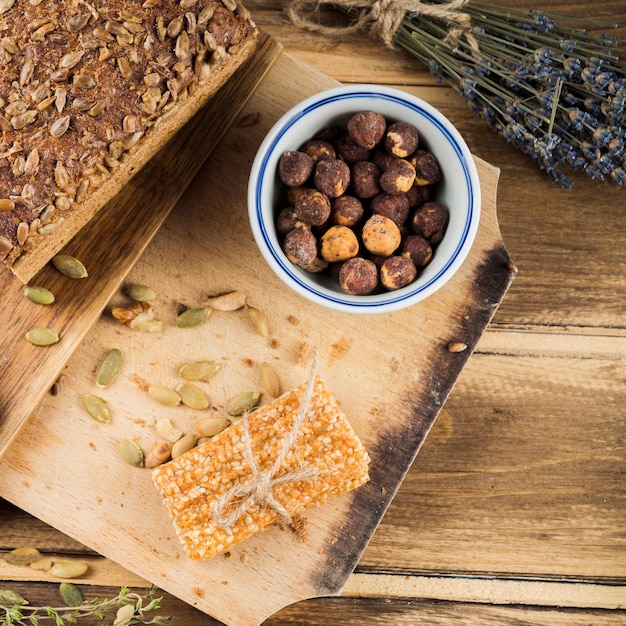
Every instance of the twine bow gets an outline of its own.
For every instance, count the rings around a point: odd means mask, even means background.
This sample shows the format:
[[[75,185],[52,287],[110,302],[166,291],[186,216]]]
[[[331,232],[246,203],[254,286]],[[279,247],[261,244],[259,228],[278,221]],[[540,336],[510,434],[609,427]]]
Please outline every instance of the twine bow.
[[[294,25],[326,34],[339,36],[353,33],[360,30],[367,30],[375,37],[379,39],[389,48],[394,48],[394,36],[407,13],[440,19],[448,22],[449,26],[447,40],[452,41],[463,35],[473,50],[478,51],[478,43],[471,31],[471,17],[461,9],[470,0],[452,0],[439,4],[434,4],[415,0],[293,0],[287,9],[288,16]],[[358,10],[359,16],[348,26],[327,26],[305,17],[306,13],[318,9],[322,4],[343,9],[347,12]]]
[[[251,483],[244,485],[237,485],[225,493],[214,503],[213,512],[214,519],[218,525],[224,528],[228,528],[238,521],[254,502],[273,508],[284,522],[288,524],[292,521],[291,515],[275,497],[273,493],[273,488],[280,484],[313,478],[320,473],[317,467],[305,467],[279,476],[275,476],[293,445],[311,404],[315,383],[316,357],[312,369],[305,392],[300,402],[299,410],[292,427],[283,440],[281,449],[270,469],[265,471],[260,470],[254,458],[249,426],[249,415],[243,416],[244,441],[245,445],[244,452],[251,469],[253,479]],[[236,501],[240,502],[231,513],[226,516],[225,511]]]

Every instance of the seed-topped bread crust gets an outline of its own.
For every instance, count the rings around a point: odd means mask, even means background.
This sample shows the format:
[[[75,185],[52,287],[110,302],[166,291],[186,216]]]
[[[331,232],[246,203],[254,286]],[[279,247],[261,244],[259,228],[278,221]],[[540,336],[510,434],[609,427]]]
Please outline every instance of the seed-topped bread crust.
[[[0,256],[8,266],[19,266],[20,257],[40,257],[35,265],[41,266],[94,215],[219,88],[253,51],[256,30],[247,10],[236,0],[4,0],[0,1]]]

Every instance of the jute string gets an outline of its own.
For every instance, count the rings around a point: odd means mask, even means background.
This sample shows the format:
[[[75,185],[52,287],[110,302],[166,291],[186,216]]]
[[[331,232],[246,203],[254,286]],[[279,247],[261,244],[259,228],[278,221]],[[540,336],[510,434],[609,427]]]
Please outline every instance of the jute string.
[[[244,453],[251,469],[253,479],[251,483],[244,485],[237,485],[226,492],[214,503],[213,511],[214,519],[218,525],[224,528],[230,527],[238,521],[254,503],[274,509],[285,523],[289,524],[292,520],[291,515],[275,497],[273,493],[273,487],[288,482],[294,482],[313,478],[319,474],[319,470],[312,466],[289,472],[280,476],[275,476],[294,444],[301,426],[311,405],[316,379],[317,357],[315,354],[310,376],[302,398],[301,397],[298,413],[290,431],[284,437],[280,451],[270,469],[261,472],[254,458],[249,426],[249,415],[242,417],[245,444]],[[227,516],[225,513],[235,502],[240,502]]]
[[[287,8],[288,16],[294,25],[331,36],[341,36],[363,30],[369,31],[371,35],[380,40],[389,48],[395,48],[394,37],[404,18],[407,13],[440,19],[448,22],[448,35],[446,39],[452,42],[463,35],[474,52],[478,52],[478,43],[471,31],[471,16],[462,10],[469,0],[452,0],[439,4],[433,4],[415,0],[293,0]],[[323,4],[348,11],[358,10],[358,17],[348,26],[328,26],[311,19],[307,15],[317,11]]]

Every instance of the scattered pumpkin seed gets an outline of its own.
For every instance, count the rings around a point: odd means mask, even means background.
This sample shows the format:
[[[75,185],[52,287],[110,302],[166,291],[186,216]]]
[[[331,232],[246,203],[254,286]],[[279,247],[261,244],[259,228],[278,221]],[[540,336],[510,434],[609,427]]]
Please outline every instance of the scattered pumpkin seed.
[[[171,458],[173,459],[177,458],[188,451],[195,447],[197,443],[198,438],[196,434],[191,433],[186,435],[185,435],[175,443],[173,444],[171,454]]]
[[[83,405],[91,417],[98,422],[107,424],[110,423],[110,412],[108,407],[106,401],[98,396],[91,394],[85,394],[82,399]]]
[[[247,391],[239,394],[230,399],[227,404],[227,413],[232,416],[240,416],[255,406],[259,401],[261,394],[260,392],[252,391]]]
[[[88,568],[88,564],[80,561],[57,561],[48,572],[53,576],[59,578],[77,578],[85,574]]]
[[[199,387],[191,383],[184,383],[176,386],[176,391],[179,395],[183,404],[190,408],[200,410],[208,408],[210,401],[208,395]]]
[[[39,328],[34,328],[28,331],[25,336],[30,343],[37,346],[49,346],[59,342],[59,336],[57,332],[49,328],[43,327]]]
[[[233,291],[227,293],[212,297],[207,298],[202,304],[215,310],[224,311],[233,311],[244,307],[246,303],[246,294],[240,291]]]
[[[121,350],[116,348],[114,348],[108,351],[98,369],[96,375],[96,383],[99,388],[106,388],[111,384],[121,369],[123,358]]]
[[[253,325],[257,331],[261,336],[266,337],[269,335],[269,328],[268,321],[266,315],[262,311],[257,308],[252,306],[248,306],[247,309],[248,316]]]
[[[176,325],[180,328],[188,328],[196,326],[207,320],[211,312],[211,309],[204,307],[194,307],[186,310],[178,315],[176,319]]]
[[[11,565],[23,566],[27,566],[41,558],[41,554],[38,549],[30,546],[25,546],[23,547],[17,548],[4,555],[4,560]]]
[[[0,589],[0,605],[9,607],[14,606],[25,606],[29,602],[22,596],[18,593],[11,590],[5,589]]]
[[[169,418],[161,417],[156,419],[155,430],[160,437],[173,444],[182,437],[184,433],[173,425]]]
[[[217,361],[211,360],[204,360],[187,363],[180,368],[179,373],[182,378],[189,381],[202,380],[212,377],[222,367]]]
[[[174,389],[161,385],[150,385],[148,388],[148,394],[151,398],[160,403],[167,406],[177,406],[181,401],[181,397]]]
[[[119,452],[123,460],[136,467],[143,467],[144,463],[144,457],[143,452],[136,442],[127,438],[122,438],[119,443]]]
[[[59,593],[62,600],[67,607],[77,607],[82,605],[83,601],[83,596],[79,588],[72,583],[66,582],[62,582],[59,586]]]
[[[276,371],[268,362],[262,362],[260,369],[260,376],[263,387],[267,394],[276,399],[280,394],[281,387],[280,386],[280,380]]]
[[[215,415],[203,419],[196,422],[195,427],[197,432],[200,437],[212,437],[226,429],[232,423],[226,417]]]
[[[172,444],[166,441],[158,443],[145,455],[144,466],[147,468],[154,468],[164,463],[170,458],[172,451]]]
[[[124,287],[124,291],[128,297],[138,302],[148,302],[154,300],[156,297],[156,292],[150,287],[146,285],[135,283],[130,283]]]
[[[85,278],[89,275],[83,263],[78,259],[70,255],[60,254],[62,255],[56,255],[52,260],[53,266],[62,274],[67,277],[76,279]]]
[[[24,294],[28,299],[37,304],[44,305],[49,305],[55,302],[55,296],[51,291],[44,287],[35,285],[25,287]]]
[[[40,571],[44,571],[46,572],[50,570],[53,564],[53,559],[48,557],[44,557],[37,560],[31,563],[30,564],[30,568],[34,570]]]

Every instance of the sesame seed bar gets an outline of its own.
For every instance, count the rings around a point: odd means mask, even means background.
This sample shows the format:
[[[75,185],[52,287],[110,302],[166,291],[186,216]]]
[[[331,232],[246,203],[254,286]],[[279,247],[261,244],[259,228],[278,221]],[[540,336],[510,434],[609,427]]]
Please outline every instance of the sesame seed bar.
[[[258,32],[246,8],[237,0],[110,0],[92,3],[81,0],[4,0],[0,5],[0,258],[24,282],[37,271],[103,207],[144,164],[193,116],[255,50]]]
[[[177,535],[189,558],[193,560],[210,558],[268,527],[279,519],[279,513],[270,506],[254,501],[230,526],[222,527],[216,518],[214,508],[219,498],[237,486],[248,485],[256,480],[246,454],[244,420],[240,420],[212,439],[177,458],[153,470],[152,477],[172,520]],[[327,499],[356,488],[368,480],[369,456],[340,408],[339,403],[320,379],[316,378],[309,404],[297,436],[274,477],[278,478],[305,469],[318,470],[314,476],[303,479],[276,483],[272,487],[272,495],[292,517],[305,509],[323,504]],[[259,472],[270,471],[297,417],[306,389],[304,385],[255,410],[247,418],[250,437],[249,448]]]

